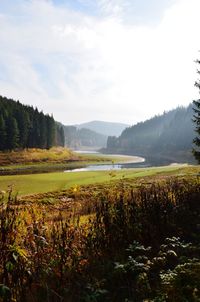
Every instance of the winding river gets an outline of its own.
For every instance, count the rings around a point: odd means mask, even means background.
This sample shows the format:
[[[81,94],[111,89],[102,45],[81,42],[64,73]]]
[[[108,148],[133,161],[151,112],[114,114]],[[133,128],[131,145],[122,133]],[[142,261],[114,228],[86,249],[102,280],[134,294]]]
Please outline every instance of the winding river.
[[[102,154],[96,151],[76,151],[76,153],[83,154],[97,154],[101,156],[110,158],[111,156],[112,158],[117,157],[117,158],[121,157],[124,159],[123,160],[113,164],[99,164],[89,165],[85,167],[72,169],[70,170],[66,170],[63,172],[74,172],[93,171],[102,171],[117,170],[134,168],[139,167],[144,167],[148,165],[145,165],[145,159],[141,157],[135,156],[124,155],[118,154]]]

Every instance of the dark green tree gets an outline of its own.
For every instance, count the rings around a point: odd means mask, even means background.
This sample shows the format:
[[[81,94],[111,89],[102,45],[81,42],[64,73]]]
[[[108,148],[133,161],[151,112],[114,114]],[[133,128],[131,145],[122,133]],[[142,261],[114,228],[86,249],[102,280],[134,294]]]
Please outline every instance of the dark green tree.
[[[5,149],[6,145],[6,127],[4,118],[2,114],[0,114],[0,149],[1,151]]]
[[[63,131],[62,126],[56,127],[57,124],[52,116],[46,115],[42,112],[39,112],[37,108],[33,108],[32,106],[27,106],[8,98],[0,96],[0,150],[11,150],[17,147],[22,149],[27,148],[50,148],[56,144],[60,146],[64,146],[64,135]]]
[[[193,148],[193,153],[195,157],[199,164],[200,164],[200,100],[196,100],[198,101],[193,101],[194,106],[193,109],[194,110],[193,121],[195,122],[196,126],[195,130],[196,132],[196,136],[193,141],[196,146],[197,147]]]
[[[40,129],[39,138],[39,148],[44,149],[47,147],[47,126],[46,119],[45,115],[41,112],[39,115],[39,125]]]
[[[40,147],[40,127],[39,116],[39,112],[37,108],[36,108],[33,115],[33,136],[32,140],[33,138],[32,144],[33,142],[33,147],[38,148]]]
[[[198,100],[193,101],[193,109],[194,111],[193,120],[196,125],[195,132],[196,130],[196,136],[193,141],[196,146],[193,150],[193,153],[195,157],[199,164],[200,164],[200,99]],[[195,84],[195,85],[199,90],[200,92],[200,80],[198,80]],[[197,64],[200,64],[200,60],[196,60]],[[197,70],[197,73],[200,74],[200,70]]]
[[[54,146],[55,142],[55,133],[56,131],[55,122],[52,116],[47,115],[46,117],[47,125],[47,144],[46,148],[49,149],[53,146]]]
[[[19,131],[16,119],[13,117],[12,117],[8,119],[6,123],[7,129],[7,139],[6,146],[8,150],[12,150],[18,147],[19,139]]]
[[[16,116],[16,118],[19,130],[19,147],[24,149],[25,148],[27,147],[28,143],[28,135],[30,126],[30,122],[28,114],[24,109],[20,108],[16,111],[15,118]]]

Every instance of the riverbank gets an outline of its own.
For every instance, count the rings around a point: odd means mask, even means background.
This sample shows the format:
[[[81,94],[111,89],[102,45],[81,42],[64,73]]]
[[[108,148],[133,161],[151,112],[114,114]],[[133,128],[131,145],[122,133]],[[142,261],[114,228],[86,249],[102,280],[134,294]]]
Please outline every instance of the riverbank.
[[[148,152],[144,149],[145,150],[139,150],[135,149],[134,151],[132,150],[128,150],[123,148],[121,149],[113,148],[115,149],[110,149],[102,148],[101,150],[102,154],[111,154],[120,153],[132,156],[132,155],[142,157],[144,157],[148,166],[155,166],[168,165],[174,163],[180,163],[197,164],[191,150],[182,150],[170,152],[168,150],[164,150],[161,152],[154,150],[150,152]]]
[[[20,175],[0,176],[0,190],[6,191],[12,189],[15,195],[16,193],[21,196],[39,193],[43,193],[55,191],[63,190],[74,187],[85,185],[101,183],[104,184],[108,183],[112,181],[116,181],[126,179],[140,179],[142,183],[142,178],[158,175],[160,177],[168,175],[174,175],[178,176],[185,175],[196,175],[200,172],[200,168],[197,166],[187,166],[187,167],[178,165],[180,166],[168,166],[162,167],[146,168],[124,169],[116,171],[94,171],[88,172],[66,173],[61,172],[47,173],[38,174]]]
[[[0,152],[0,175],[21,175],[41,173],[46,173],[62,171],[71,171],[76,169],[85,168],[92,165],[112,165],[118,163],[118,164],[138,162],[142,162],[144,159],[133,156],[111,154],[107,155],[96,152],[91,153],[86,151],[77,152],[73,152],[67,148],[53,148],[49,150],[31,149],[20,151],[4,152]]]

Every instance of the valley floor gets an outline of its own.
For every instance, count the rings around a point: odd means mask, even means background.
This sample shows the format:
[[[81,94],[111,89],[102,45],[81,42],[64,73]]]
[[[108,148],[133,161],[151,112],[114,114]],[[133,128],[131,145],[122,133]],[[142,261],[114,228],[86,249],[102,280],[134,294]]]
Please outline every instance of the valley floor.
[[[183,302],[195,302],[200,301],[200,240],[199,232],[200,202],[200,166],[176,165],[150,168],[140,168],[120,170],[67,173],[61,172],[0,176],[0,302],[14,301],[21,302],[93,302]]]
[[[35,174],[21,175],[14,175],[0,176],[0,190],[6,191],[8,189],[12,188],[13,192],[18,194],[20,196],[38,193],[44,193],[49,191],[62,190],[78,185],[78,186],[99,183],[110,182],[115,180],[143,178],[144,177],[157,175],[161,177],[165,175],[195,175],[200,172],[200,168],[197,166],[173,165],[169,166],[148,168],[143,168],[127,169],[115,171],[114,170],[108,171],[94,171],[86,172],[66,173],[62,172],[46,173]]]

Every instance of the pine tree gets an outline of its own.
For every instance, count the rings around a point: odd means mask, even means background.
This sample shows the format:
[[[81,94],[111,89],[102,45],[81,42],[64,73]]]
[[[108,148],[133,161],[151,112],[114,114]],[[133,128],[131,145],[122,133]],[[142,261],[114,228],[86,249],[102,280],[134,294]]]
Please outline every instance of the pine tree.
[[[40,127],[39,116],[39,112],[37,108],[34,110],[33,119],[33,133],[32,131],[33,137],[33,147],[36,148],[40,148]]]
[[[1,151],[5,150],[6,146],[6,130],[5,121],[3,116],[1,113],[0,118],[0,149]]]
[[[46,117],[47,125],[47,149],[50,149],[53,145],[54,147],[55,142],[56,130],[55,122],[52,116],[47,115]]]
[[[193,141],[196,146],[197,147],[193,149],[193,153],[195,157],[199,164],[200,164],[200,100],[196,100],[198,101],[193,101],[194,107],[193,106],[194,113],[193,118],[194,116],[193,120],[196,124],[196,126],[195,130],[197,134]]]
[[[28,143],[28,136],[30,124],[28,113],[23,109],[21,108],[17,110],[15,115],[17,122],[19,130],[19,147],[24,148],[26,148]]]
[[[200,99],[198,100],[193,101],[193,106],[194,104],[193,111],[194,109],[193,121],[195,122],[196,126],[195,130],[197,134],[193,141],[196,146],[197,147],[193,149],[193,153],[195,157],[199,164],[200,164]],[[200,80],[198,80],[195,84],[195,85],[200,91]],[[200,61],[198,60],[197,59],[197,64],[200,64]],[[198,74],[200,74],[200,70],[197,70]]]
[[[8,119],[6,124],[7,126],[7,141],[6,146],[8,150],[12,150],[18,147],[19,137],[19,131],[16,119],[12,117]]]
[[[53,116],[46,115],[42,112],[39,112],[37,108],[34,109],[32,106],[27,106],[8,98],[0,96],[0,150],[12,150],[17,147],[18,148],[51,148],[56,142],[56,124]],[[63,143],[62,140],[62,134],[59,128],[59,145]]]
[[[39,148],[44,149],[46,148],[47,144],[47,127],[45,115],[41,112],[39,115],[39,125],[40,129],[39,144]]]

